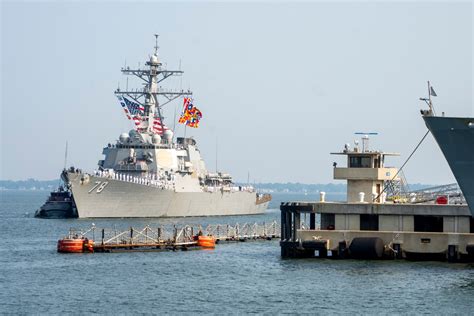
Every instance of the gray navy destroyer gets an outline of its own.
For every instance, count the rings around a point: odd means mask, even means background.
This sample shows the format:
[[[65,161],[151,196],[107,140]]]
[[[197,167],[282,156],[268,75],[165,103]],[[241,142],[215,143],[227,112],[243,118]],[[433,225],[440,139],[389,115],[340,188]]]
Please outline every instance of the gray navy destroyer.
[[[187,106],[198,119],[203,115],[190,102],[191,91],[176,91],[164,90],[160,84],[169,77],[183,74],[182,70],[166,70],[158,57],[158,45],[143,69],[121,68],[123,74],[136,76],[145,82],[143,89],[122,91],[118,88],[115,92],[128,118],[134,121],[136,127],[127,133],[122,133],[115,144],[108,144],[103,150],[104,159],[99,161],[97,170],[91,173],[87,173],[72,167],[63,172],[64,179],[72,193],[77,210],[77,214],[80,218],[103,217],[171,217],[258,214],[265,212],[271,199],[270,195],[257,193],[252,186],[238,186],[234,184],[230,175],[220,172],[211,173],[206,168],[195,139],[183,137],[174,138],[173,131],[164,124],[163,105],[183,96],[184,100],[183,114]],[[190,127],[197,127],[191,125],[199,122],[191,121]],[[165,102],[159,103],[163,98]]]
[[[455,117],[435,116],[432,105],[431,96],[436,96],[436,94],[428,82],[429,99],[421,99],[428,103],[430,109],[421,111],[426,125],[434,137],[445,157],[449,165],[470,208],[472,214],[474,215],[474,117]]]

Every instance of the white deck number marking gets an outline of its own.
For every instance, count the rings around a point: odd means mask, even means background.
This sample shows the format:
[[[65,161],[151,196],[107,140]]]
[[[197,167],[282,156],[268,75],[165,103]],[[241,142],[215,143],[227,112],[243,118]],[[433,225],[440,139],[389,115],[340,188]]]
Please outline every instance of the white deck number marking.
[[[108,182],[107,181],[103,182],[99,181],[96,181],[94,185],[88,192],[89,194],[97,188],[96,193],[101,193],[103,190],[108,184]]]
[[[100,181],[96,181],[94,186],[88,191],[89,195],[101,182]]]
[[[108,182],[102,182],[102,183],[98,188],[96,192],[99,193],[101,193],[104,188],[108,185]]]

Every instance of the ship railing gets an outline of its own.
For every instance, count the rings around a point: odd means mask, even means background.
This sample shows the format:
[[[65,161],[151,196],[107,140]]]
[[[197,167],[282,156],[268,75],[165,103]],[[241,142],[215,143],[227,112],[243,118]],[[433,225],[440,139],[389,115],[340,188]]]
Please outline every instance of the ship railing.
[[[255,192],[255,189],[253,187],[249,187],[239,186],[241,187],[235,186],[205,186],[204,189],[204,191],[209,192],[216,192],[220,191],[233,192],[251,192],[249,193]]]
[[[106,173],[97,171],[93,174],[97,177],[105,179],[112,179],[114,180],[128,182],[165,189],[173,189],[175,186],[175,181],[163,179],[157,180],[147,177],[138,177],[132,176],[122,173]]]

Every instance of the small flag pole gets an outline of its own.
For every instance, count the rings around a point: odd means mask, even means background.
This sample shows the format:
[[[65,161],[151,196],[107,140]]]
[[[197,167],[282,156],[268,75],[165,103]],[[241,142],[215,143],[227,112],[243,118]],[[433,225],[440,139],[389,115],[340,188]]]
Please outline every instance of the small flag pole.
[[[215,163],[216,173],[218,173],[218,137],[216,134],[216,154]]]
[[[64,166],[63,170],[66,170],[67,164],[68,147],[68,141],[66,140],[65,152],[64,161]],[[59,180],[58,187],[62,186],[61,185],[61,176]]]
[[[65,151],[64,164],[64,168],[62,169],[66,169],[67,164],[68,148],[68,141],[66,141]]]
[[[430,113],[433,113],[433,110],[431,96],[431,90],[430,81],[427,82],[428,86],[428,90],[429,102],[429,109]]]
[[[175,137],[176,125],[177,109],[177,105],[178,107],[177,103],[175,106],[174,117],[173,132],[173,138]]]

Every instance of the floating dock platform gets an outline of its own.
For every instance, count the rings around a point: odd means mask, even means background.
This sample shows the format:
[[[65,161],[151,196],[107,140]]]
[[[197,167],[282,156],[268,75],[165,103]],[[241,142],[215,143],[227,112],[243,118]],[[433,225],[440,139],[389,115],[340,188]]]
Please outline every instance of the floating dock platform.
[[[186,225],[179,227],[153,227],[148,226],[138,229],[131,227],[125,230],[109,229],[100,229],[94,226],[86,230],[75,229],[71,228],[68,235],[58,241],[58,252],[65,253],[102,252],[133,251],[143,251],[188,250],[208,248],[214,248],[216,244],[224,242],[241,242],[253,240],[271,240],[280,237],[280,225],[275,221],[270,223],[254,224],[248,224],[250,223],[230,225],[208,225],[207,227]]]

